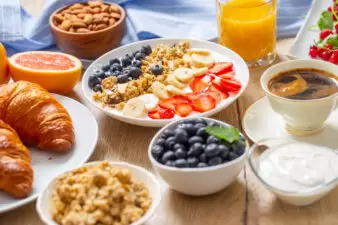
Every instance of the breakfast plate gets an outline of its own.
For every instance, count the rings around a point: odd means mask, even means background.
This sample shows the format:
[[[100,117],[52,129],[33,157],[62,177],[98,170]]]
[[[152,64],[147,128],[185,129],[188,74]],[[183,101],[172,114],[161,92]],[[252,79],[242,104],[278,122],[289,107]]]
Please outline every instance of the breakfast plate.
[[[247,66],[242,58],[232,51],[222,46],[212,42],[188,39],[153,39],[151,40],[141,41],[115,49],[103,55],[92,63],[83,76],[82,81],[82,89],[88,101],[107,115],[124,122],[136,125],[150,127],[161,127],[176,119],[183,118],[175,113],[174,117],[155,119],[149,116],[150,109],[145,116],[135,117],[123,114],[121,109],[114,108],[97,100],[102,92],[101,86],[97,87],[94,83],[94,88],[89,87],[93,74],[102,68],[112,66],[106,71],[110,71],[113,65],[109,65],[112,60],[117,59],[123,65],[122,59],[128,56],[135,57],[132,62],[134,63],[136,58],[135,54],[141,49],[148,46],[156,52],[159,45],[170,46],[171,49],[183,42],[187,42],[191,45],[191,50],[199,51],[204,55],[206,51],[214,60],[212,65],[215,65],[219,63],[227,63],[231,64],[232,79],[239,84],[239,89],[230,93],[226,93],[226,97],[221,99],[214,107],[205,111],[196,112],[196,110],[187,115],[190,116],[211,116],[219,112],[224,109],[236,100],[246,89],[249,79],[249,71]],[[121,81],[118,78],[116,82],[117,87],[122,82],[122,84],[126,82],[137,81],[144,77],[144,73],[143,60],[142,63],[142,75],[137,75],[142,78],[139,78],[132,79],[131,77],[127,77],[128,81]],[[175,73],[176,70],[166,73],[165,71],[165,67],[159,69],[162,76],[167,76],[167,81],[169,78],[171,73]],[[189,89],[189,84],[191,88],[191,80],[186,82],[187,89],[182,88],[185,92],[183,93],[191,93],[191,89]],[[206,65],[205,68],[191,68],[198,72],[198,69],[207,69],[203,76],[208,74],[208,68]],[[108,77],[114,76],[119,77],[123,75],[121,71],[119,75],[108,75]],[[157,57],[161,60],[161,65],[165,65],[162,57]],[[149,73],[155,73],[152,66]],[[145,56],[146,63],[149,63],[148,57]],[[110,92],[103,92],[107,95],[110,95]],[[103,80],[107,81],[107,76],[103,78]],[[170,88],[173,88],[169,81]],[[135,64],[129,66],[133,68]],[[106,86],[110,82],[105,82]],[[199,105],[203,107],[203,102]],[[112,78],[113,82],[116,78]],[[156,94],[154,90],[152,94]],[[95,95],[96,100],[93,99]],[[103,81],[101,81],[104,87]],[[143,94],[145,92],[139,92]]]
[[[317,145],[325,146],[331,149],[336,150],[338,149],[338,143],[337,139],[338,131],[338,111],[333,111],[331,115],[325,124],[324,128],[319,132],[310,136],[296,136],[292,135],[286,131],[284,122],[283,118],[272,109],[269,102],[267,97],[263,97],[250,106],[245,113],[243,120],[243,129],[248,137],[254,142],[256,143],[261,140],[269,138],[283,138],[287,140],[293,140],[298,141],[305,142]]]
[[[0,191],[0,213],[2,213],[16,208],[26,204],[36,199],[38,196],[53,177],[65,171],[79,166],[87,161],[95,149],[98,136],[98,128],[97,123],[93,115],[86,107],[74,100],[64,96],[53,94],[53,95],[64,107],[68,112],[73,122],[75,133],[75,142],[72,150],[67,153],[61,154],[37,150],[33,148],[29,148],[30,150],[32,160],[31,164],[34,171],[33,191],[28,197],[21,199],[16,199]]]

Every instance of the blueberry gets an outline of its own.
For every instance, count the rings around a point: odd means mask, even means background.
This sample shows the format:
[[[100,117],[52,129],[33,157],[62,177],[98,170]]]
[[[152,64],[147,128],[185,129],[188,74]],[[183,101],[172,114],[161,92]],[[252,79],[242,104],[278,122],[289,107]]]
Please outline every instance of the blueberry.
[[[122,71],[128,73],[129,73],[130,69],[131,71],[132,66],[131,65],[123,67]]]
[[[219,151],[219,155],[223,160],[227,160],[229,155],[229,147],[226,146],[222,144],[219,144],[217,147]]]
[[[143,47],[142,45],[141,52],[147,55],[151,54],[152,50],[152,49],[150,45],[144,45]]]
[[[163,136],[162,134],[163,138],[167,138],[175,135],[174,131],[169,129],[163,131]]]
[[[191,145],[187,154],[189,155],[187,156],[196,156],[196,157],[200,155],[203,152],[204,148],[202,144],[200,143],[195,143],[192,146]]]
[[[186,147],[182,144],[181,143],[177,143],[173,146],[173,150],[181,149],[185,151],[186,151]]]
[[[196,122],[195,123],[195,118],[186,118],[188,119],[184,119],[182,123],[183,124],[193,124],[193,126]]]
[[[186,154],[185,150],[184,150],[180,148],[175,151],[175,155],[178,159],[185,158],[186,158],[187,154]]]
[[[238,155],[242,155],[245,151],[246,146],[245,142],[241,141],[237,141],[235,145],[232,145],[233,151],[235,153]]]
[[[173,151],[168,151],[164,153],[162,157],[162,162],[165,163],[170,160],[175,160],[176,158],[176,157]]]
[[[135,79],[137,79],[142,73],[141,69],[136,67],[132,67],[129,72],[129,75]]]
[[[184,168],[188,167],[188,163],[186,159],[180,158],[182,159],[177,159],[175,162],[175,167],[180,168]]]
[[[205,128],[199,128],[196,133],[196,135],[202,137],[203,138],[207,138],[208,136],[209,135],[205,132]]]
[[[192,136],[191,138],[190,136],[188,143],[190,144],[188,145],[193,145],[195,143],[204,143],[204,139],[202,137],[198,136]]]
[[[218,126],[218,124],[216,122],[212,121],[208,123],[208,126]]]
[[[131,65],[131,60],[130,59],[126,57],[122,57],[121,60],[121,62],[122,66],[126,66],[125,67],[129,65]]]
[[[115,71],[122,71],[123,69],[123,67],[119,64],[116,63],[114,64],[110,67],[110,71],[114,72]]]
[[[196,124],[199,123],[204,124],[206,127],[207,123],[206,120],[200,117],[196,117],[198,118],[195,118],[195,122]]]
[[[121,75],[123,74],[119,71],[114,71],[116,72],[112,72],[111,75],[112,76],[119,77],[117,76]]]
[[[134,57],[133,56],[132,54],[126,54],[125,57],[130,59],[132,61]]]
[[[102,79],[106,78],[105,77],[105,72],[101,70],[97,70],[96,72],[95,70],[94,76],[96,76]]]
[[[215,166],[221,164],[223,162],[222,158],[217,156],[217,157],[212,158],[208,161],[208,165],[211,166]]]
[[[128,75],[126,74],[122,74],[117,77],[118,83],[124,83],[128,82]]]
[[[108,71],[106,72],[105,73],[105,78],[109,77],[113,75],[113,73],[109,71]]]
[[[136,67],[141,68],[142,64],[142,61],[138,60],[134,60],[132,64],[132,65]]]
[[[229,153],[229,160],[231,161],[239,157],[236,153],[230,152]]]
[[[188,166],[192,168],[196,167],[199,161],[198,160],[196,157],[190,157],[187,159],[188,165]]]
[[[162,146],[164,146],[165,140],[166,139],[161,138],[157,138],[159,139],[156,139],[154,143],[157,145]]]
[[[201,128],[205,128],[206,127],[205,124],[199,123],[197,123],[194,125],[197,130]]]
[[[209,144],[208,144],[205,149],[205,152],[206,156],[210,158],[213,157],[217,156],[220,152],[217,144],[213,143]]]
[[[173,137],[168,137],[165,142],[164,145],[167,150],[172,150],[174,145],[175,145],[176,141],[175,143],[175,138]]]
[[[135,59],[137,60],[141,60],[145,58],[147,56],[143,53],[139,52],[135,55]]]
[[[135,57],[137,53],[141,53],[140,52],[138,49],[137,51],[133,52],[133,56]]]
[[[109,70],[110,66],[109,62],[108,64],[106,64],[101,67],[102,71],[106,71],[105,72]]]
[[[154,145],[151,150],[151,152],[154,158],[158,160],[159,159],[161,158],[164,152],[164,150],[163,146],[158,145]]]
[[[155,75],[161,75],[163,71],[163,70],[162,66],[158,65],[154,65],[153,67],[152,65],[151,72]]]
[[[207,138],[207,142],[205,143],[209,144],[213,143],[218,144],[220,143],[220,140],[216,137],[212,135],[211,135]]]
[[[202,153],[199,157],[199,161],[202,162],[206,163],[207,161],[207,157],[205,153]]]
[[[114,63],[120,64],[121,63],[119,59],[118,58],[114,58],[110,60],[109,63],[111,65],[116,64]]]
[[[188,133],[184,130],[180,128],[176,128],[178,129],[175,129],[175,141],[178,143],[186,144],[188,141],[189,137]]]
[[[165,165],[170,167],[174,167],[175,163],[173,162],[175,161],[169,160],[165,163]]]
[[[102,92],[102,89],[101,84],[96,84],[93,89],[94,92]]]
[[[99,77],[95,76],[90,76],[88,80],[88,86],[93,89],[95,85],[99,84],[101,83],[101,79]]]
[[[246,138],[244,137],[246,136],[240,135],[240,140],[244,141],[245,143]]]
[[[204,162],[199,162],[197,165],[198,168],[202,168],[207,167],[209,166]]]
[[[193,124],[189,123],[184,123],[180,125],[181,128],[187,131],[187,133],[191,136],[195,135],[195,134],[197,130]]]

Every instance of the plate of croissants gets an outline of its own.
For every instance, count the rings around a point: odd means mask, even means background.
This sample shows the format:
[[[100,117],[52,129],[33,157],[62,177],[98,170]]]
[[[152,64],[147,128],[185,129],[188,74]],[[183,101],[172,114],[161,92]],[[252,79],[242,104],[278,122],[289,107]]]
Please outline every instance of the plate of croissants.
[[[42,192],[49,181],[59,174],[65,171],[79,166],[87,161],[93,152],[97,143],[98,131],[97,123],[91,112],[84,106],[76,101],[64,96],[52,94],[38,85],[25,81],[19,81],[6,84],[0,86],[0,213],[13,209],[30,202],[37,198],[38,194]]]

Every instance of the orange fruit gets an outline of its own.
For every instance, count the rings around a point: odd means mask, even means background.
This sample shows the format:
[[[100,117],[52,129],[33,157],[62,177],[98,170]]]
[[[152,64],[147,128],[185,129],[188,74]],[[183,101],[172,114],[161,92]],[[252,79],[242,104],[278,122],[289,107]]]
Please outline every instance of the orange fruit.
[[[13,81],[24,80],[39,84],[44,88],[51,92],[66,94],[70,92],[80,79],[82,71],[82,65],[80,60],[75,57],[65,53],[42,51],[33,51],[29,52],[25,52],[16,54],[9,58],[9,70]]]
[[[9,79],[8,63],[6,51],[3,45],[0,42],[0,84],[8,83]]]

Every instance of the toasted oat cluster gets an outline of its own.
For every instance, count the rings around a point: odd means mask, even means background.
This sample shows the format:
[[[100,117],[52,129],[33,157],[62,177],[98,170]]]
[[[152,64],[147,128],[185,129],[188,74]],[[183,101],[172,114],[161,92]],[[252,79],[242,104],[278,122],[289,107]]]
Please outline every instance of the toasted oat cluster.
[[[148,188],[142,183],[137,183],[132,180],[131,173],[128,169],[113,166],[106,162],[102,162],[95,165],[82,167],[71,172],[65,174],[57,180],[55,190],[52,194],[52,212],[53,218],[59,225],[128,225],[140,219],[148,210],[152,204],[152,200]]]

